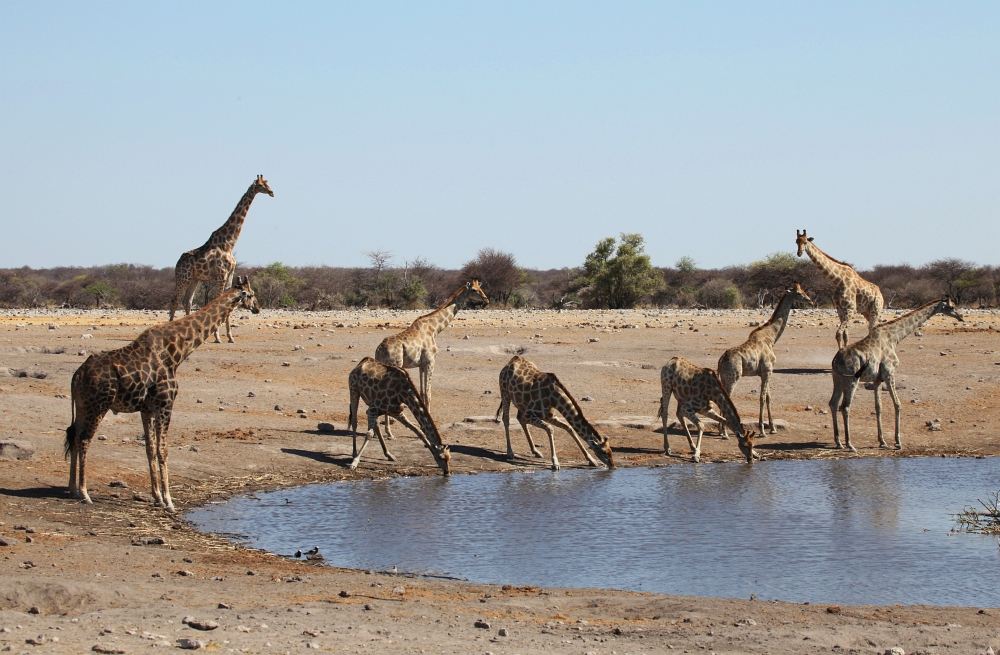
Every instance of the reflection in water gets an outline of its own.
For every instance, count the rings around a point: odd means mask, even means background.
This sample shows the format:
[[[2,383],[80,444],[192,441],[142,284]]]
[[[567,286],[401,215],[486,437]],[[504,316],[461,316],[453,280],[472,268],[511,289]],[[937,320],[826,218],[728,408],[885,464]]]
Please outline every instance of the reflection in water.
[[[488,582],[558,586],[609,587],[687,595],[772,598],[864,604],[916,603],[1000,606],[1000,573],[996,538],[965,534],[949,536],[953,514],[1000,485],[1000,459],[884,459],[682,465],[661,468],[440,476],[320,485],[265,494],[199,510],[189,516],[204,531],[249,533],[252,545],[282,554],[318,545],[327,562],[337,566],[442,573]]]

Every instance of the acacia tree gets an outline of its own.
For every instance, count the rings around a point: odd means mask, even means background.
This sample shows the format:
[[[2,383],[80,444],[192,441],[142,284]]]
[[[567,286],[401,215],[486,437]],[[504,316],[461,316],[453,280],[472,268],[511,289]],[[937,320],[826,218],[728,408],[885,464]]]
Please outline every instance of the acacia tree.
[[[466,263],[461,272],[462,280],[478,279],[484,292],[492,302],[507,306],[513,296],[527,281],[526,273],[519,267],[513,254],[504,252],[491,248],[483,248],[477,254],[476,258]]]
[[[636,233],[630,234],[622,233],[616,248],[616,241],[614,237],[603,239],[596,245],[595,250],[586,257],[582,281],[589,287],[586,291],[594,305],[614,309],[632,308],[641,299],[655,290],[662,281],[662,272],[652,267],[649,256],[644,252],[644,240],[641,234]]]

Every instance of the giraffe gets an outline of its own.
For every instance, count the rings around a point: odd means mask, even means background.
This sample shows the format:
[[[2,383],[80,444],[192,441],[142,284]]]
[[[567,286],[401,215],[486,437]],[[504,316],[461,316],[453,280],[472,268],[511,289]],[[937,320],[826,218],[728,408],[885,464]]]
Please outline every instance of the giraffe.
[[[214,231],[206,243],[200,247],[182,254],[175,267],[175,290],[170,302],[169,321],[173,321],[178,300],[183,296],[183,302],[186,315],[191,313],[192,299],[199,283],[203,281],[207,284],[215,281],[218,291],[217,296],[225,289],[231,286],[236,267],[233,251],[252,201],[258,193],[265,193],[272,197],[275,195],[262,175],[258,175],[241,199],[229,218],[221,227]],[[228,316],[225,321],[228,343],[234,343]],[[217,328],[214,335],[214,343],[221,343]]]
[[[862,278],[852,266],[834,259],[830,257],[813,244],[813,237],[807,237],[805,230],[797,231],[797,256],[801,257],[804,252],[831,281],[835,288],[833,299],[840,323],[836,333],[838,348],[845,348],[848,344],[848,323],[854,313],[861,313],[869,322],[869,332],[878,322],[879,316],[884,306],[884,299],[878,286]]]
[[[609,444],[586,419],[579,405],[555,374],[541,372],[533,363],[516,354],[501,371],[499,377],[501,402],[496,414],[498,419],[502,413],[507,442],[507,459],[512,460],[515,456],[511,443],[509,424],[509,410],[512,402],[518,410],[517,419],[521,425],[532,453],[536,457],[542,457],[541,452],[535,447],[528,430],[527,423],[543,428],[550,440],[552,470],[560,470],[552,429],[545,423],[560,427],[571,435],[591,466],[600,465],[586,449],[583,438],[593,452],[610,470],[615,468],[612,451]],[[561,422],[553,414],[554,409],[560,412],[569,424]]]
[[[738,439],[738,446],[749,464],[761,457],[753,450],[755,433],[751,430],[744,431],[738,412],[719,376],[714,370],[697,366],[685,358],[677,356],[671,359],[661,370],[661,385],[662,393],[659,412],[663,425],[664,449],[666,455],[672,455],[668,439],[668,410],[671,394],[677,396],[678,404],[676,415],[680,426],[684,429],[696,463],[700,461],[703,426],[696,414],[701,414],[719,422],[720,426],[728,423]],[[697,445],[693,439],[685,418],[694,423],[698,430]],[[713,402],[721,409],[722,416],[710,409]]]
[[[829,403],[832,419],[835,444],[838,449],[843,449],[839,433],[836,413],[838,402],[843,417],[845,444],[850,451],[857,452],[850,440],[849,416],[851,403],[859,381],[870,382],[874,391],[878,438],[880,447],[887,448],[882,429],[880,387],[884,382],[895,407],[895,448],[901,451],[900,422],[900,405],[895,386],[894,374],[899,362],[895,347],[922,324],[937,314],[943,314],[964,322],[952,298],[947,296],[926,304],[898,318],[875,326],[867,336],[846,348],[840,349],[832,361],[833,393]]]
[[[375,358],[383,364],[405,368],[419,367],[420,394],[425,404],[429,409],[431,394],[431,379],[438,347],[436,343],[436,335],[449,325],[462,305],[477,303],[482,307],[489,304],[489,300],[481,288],[478,279],[472,279],[456,291],[435,311],[415,319],[411,325],[400,333],[388,337],[381,342],[375,351]],[[386,430],[391,439],[387,417]]]
[[[177,321],[159,324],[145,330],[130,344],[122,348],[92,355],[73,373],[71,387],[72,423],[66,430],[65,454],[71,458],[69,489],[72,495],[88,504],[92,502],[87,491],[85,466],[88,447],[100,423],[110,408],[114,414],[141,412],[152,492],[156,505],[175,512],[169,489],[167,437],[173,404],[178,391],[176,372],[180,364],[222,324],[238,305],[258,314],[259,307],[247,277],[236,279],[235,285],[200,310]]]
[[[771,317],[767,322],[753,330],[746,341],[742,345],[729,349],[720,357],[717,367],[718,374],[727,394],[731,394],[734,386],[741,376],[757,376],[761,378],[759,407],[758,433],[764,434],[763,420],[765,403],[771,435],[776,433],[771,411],[770,377],[773,371],[776,358],[774,346],[782,334],[787,324],[790,312],[796,302],[811,302],[811,298],[804,292],[798,283],[793,288],[787,289],[780,298]],[[725,423],[721,423],[721,435],[728,439]]]
[[[387,459],[395,462],[395,457],[389,452],[378,426],[378,417],[391,415],[420,437],[432,454],[445,475],[449,474],[450,452],[448,446],[444,445],[436,426],[411,379],[404,369],[383,364],[370,357],[364,357],[349,375],[350,408],[348,424],[354,435],[351,470],[356,469],[363,452],[373,434],[377,436]],[[359,399],[363,399],[367,405],[368,430],[361,448],[357,449],[357,422]],[[402,416],[403,406],[409,407],[420,426],[420,430]]]

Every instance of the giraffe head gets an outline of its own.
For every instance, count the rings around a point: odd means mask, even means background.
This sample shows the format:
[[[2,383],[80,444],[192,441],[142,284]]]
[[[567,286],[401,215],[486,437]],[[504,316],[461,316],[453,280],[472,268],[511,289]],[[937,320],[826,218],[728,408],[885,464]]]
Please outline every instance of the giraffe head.
[[[472,306],[476,308],[481,308],[487,306],[490,302],[488,298],[481,288],[479,279],[471,279],[466,285],[461,294],[463,300],[466,307]]]
[[[754,450],[754,440],[756,433],[753,429],[744,431],[742,429],[737,433],[738,445],[740,450],[746,458],[747,463],[752,464],[755,459],[760,459],[760,455]]]
[[[269,186],[267,181],[263,177],[263,175],[258,175],[255,181],[253,186],[255,193],[265,193],[272,197],[275,195]]]
[[[812,300],[797,282],[793,288],[786,290],[786,293],[790,295],[793,302],[802,303],[807,303],[811,304]]]
[[[247,276],[238,276],[234,281],[233,288],[241,289],[239,305],[255,314],[260,313],[260,308],[254,292],[251,287]]]
[[[938,301],[934,314],[944,314],[956,319],[961,322],[964,322],[964,318],[957,310],[955,301],[951,296],[947,296]]]
[[[450,450],[449,446],[442,444],[431,444],[430,447],[431,452],[435,460],[445,475],[450,474]]]
[[[797,256],[801,257],[803,255],[804,249],[807,243],[813,241],[813,238],[807,237],[806,230],[801,230],[803,231],[796,230],[797,234],[796,245],[797,243]]]

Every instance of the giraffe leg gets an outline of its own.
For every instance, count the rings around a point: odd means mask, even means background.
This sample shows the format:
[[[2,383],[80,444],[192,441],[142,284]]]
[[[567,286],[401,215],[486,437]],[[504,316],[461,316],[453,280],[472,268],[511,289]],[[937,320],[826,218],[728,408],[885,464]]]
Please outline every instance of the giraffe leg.
[[[429,410],[431,397],[431,381],[433,373],[434,365],[433,359],[429,359],[421,369],[421,384],[422,390],[421,395],[426,408]]]
[[[390,461],[396,461],[396,459],[389,451],[385,440],[381,432],[378,427],[377,416],[374,425],[374,430],[375,434],[378,439],[383,451],[386,458]]]
[[[710,408],[702,413],[703,415],[717,422],[721,426],[727,425],[727,420],[717,412]]]
[[[226,277],[222,282],[219,294],[221,294],[226,289],[231,287],[235,271],[235,267],[233,267],[228,273]],[[236,343],[231,332],[231,326],[230,321],[232,313],[232,312],[226,315],[225,324],[228,343]],[[217,334],[216,332],[218,341],[218,331]]]
[[[357,420],[358,406],[360,397],[359,393],[352,383],[350,390],[350,399],[348,423],[348,428],[352,433],[353,448],[352,449],[352,457],[358,456],[357,441]]]
[[[898,450],[902,450],[900,430],[900,402],[895,387],[894,379],[891,374],[887,377],[885,382],[894,405],[895,413],[895,448]]]
[[[569,425],[566,424],[553,417],[553,418],[548,419],[548,422],[566,431],[572,437],[591,466],[596,467],[600,467],[601,465],[588,450],[584,442]]]
[[[668,410],[670,398],[670,391],[664,393],[661,397],[659,414],[662,420],[662,424],[664,447],[664,455],[672,455],[669,444],[668,431]]]
[[[396,438],[392,435],[390,428],[390,417],[387,412],[384,416],[384,423],[385,427],[386,439],[392,439]]]
[[[90,503],[83,480],[84,472],[84,444],[88,444],[96,432],[99,421],[88,420],[84,423],[81,430],[76,431],[70,447],[70,467],[69,490],[72,497]]]
[[[853,452],[857,452],[851,443],[849,422],[850,408],[857,385],[857,379],[851,377],[845,386],[844,397],[841,406],[841,410],[844,423],[844,439],[847,448]]]
[[[541,428],[545,431],[549,438],[551,451],[551,468],[554,472],[560,470],[560,465],[558,460],[554,438],[554,434],[550,427],[543,421],[539,419],[530,420],[531,424]],[[525,433],[527,434],[527,429],[526,424],[522,423],[525,429]]]
[[[875,405],[877,432],[878,439],[880,448],[887,448],[888,446],[883,436],[882,419],[881,386],[882,381],[878,377],[873,384],[873,388],[875,397]]]
[[[679,404],[677,412],[677,418],[683,427],[689,442],[690,447],[693,452],[693,461],[696,463],[700,462],[700,446],[703,434],[703,427],[701,422],[693,411],[684,410]],[[698,439],[696,445],[692,437],[686,418],[691,420],[698,429]]]
[[[522,428],[532,453],[534,457],[539,458],[543,456],[537,448],[533,442],[527,427],[528,423],[524,416],[523,412],[519,409],[517,418]]]
[[[219,297],[225,290],[226,279],[224,278],[218,281],[217,287],[217,291],[215,298]],[[219,329],[217,326],[214,331],[214,343],[221,343]],[[229,331],[229,317],[227,314],[226,321],[227,335],[230,343],[234,342]]]
[[[511,460],[515,459],[515,454],[513,450],[511,441],[509,423],[510,398],[501,391],[501,404],[499,410],[502,414],[502,421],[504,425],[507,447],[507,452],[506,456],[507,460]]]
[[[185,311],[185,315],[191,314],[193,298],[200,282],[198,279],[192,279],[190,282],[188,287],[184,294],[183,302]]]
[[[776,434],[777,431],[773,419],[771,408],[770,383],[770,376],[772,371],[766,368],[762,373],[761,378],[760,401],[758,428],[758,434],[764,435],[763,422],[764,409],[766,404],[769,428],[769,434]]]
[[[164,504],[160,489],[159,471],[157,463],[156,450],[156,435],[152,425],[154,419],[153,413],[146,410],[142,410],[141,415],[144,433],[145,446],[150,476],[151,493],[154,499],[155,505],[163,508]]]
[[[167,512],[172,513],[176,511],[169,491],[168,452],[167,438],[171,416],[171,404],[159,410],[153,424],[156,429],[157,453],[157,458],[160,469],[161,490],[164,506]]]
[[[376,433],[378,416],[370,406],[367,412],[368,428],[363,442],[361,448],[356,450],[352,461],[349,466],[350,470],[355,470],[359,463],[361,456],[369,441]]]
[[[87,490],[86,477],[86,461],[87,451],[91,441],[89,440],[80,440],[77,445],[77,454],[79,469],[79,481],[78,496],[85,504],[93,504]]]
[[[841,376],[834,372],[833,375],[834,389],[829,404],[831,419],[833,427],[835,446],[838,449],[843,449],[839,433],[837,413],[839,404],[842,400],[843,396],[843,381]]]
[[[727,360],[724,365],[722,360],[720,360],[719,367],[719,376],[726,393],[731,395],[735,384],[740,379],[740,371],[731,363]],[[729,439],[727,426],[725,422],[720,422],[720,437],[725,440]]]

